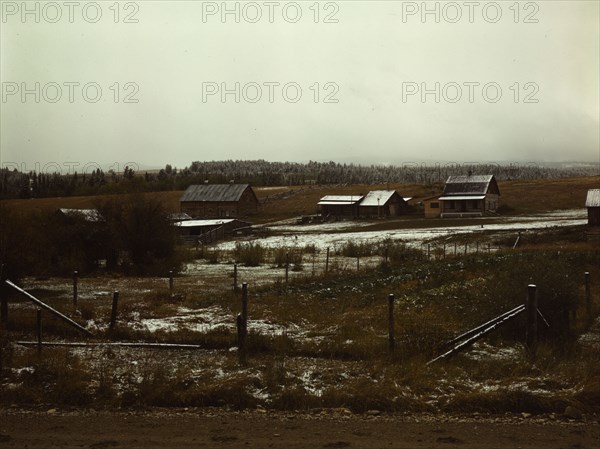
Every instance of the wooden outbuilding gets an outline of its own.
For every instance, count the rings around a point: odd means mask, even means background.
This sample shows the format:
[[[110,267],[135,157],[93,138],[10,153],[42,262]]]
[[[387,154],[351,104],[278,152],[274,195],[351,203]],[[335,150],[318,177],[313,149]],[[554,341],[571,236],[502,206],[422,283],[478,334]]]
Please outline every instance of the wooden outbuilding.
[[[468,175],[466,176],[450,176],[446,182],[442,196],[439,197],[440,207],[440,215],[442,218],[451,217],[471,217],[482,216],[489,213],[495,213],[498,207],[499,203],[500,192],[494,175]]]
[[[600,189],[590,189],[587,193],[586,202],[586,206],[588,214],[588,225],[593,226],[600,226]]]
[[[421,200],[423,206],[425,218],[438,218],[441,214],[441,208],[440,195],[436,195],[434,196],[428,197]]]
[[[318,204],[320,207],[321,214],[325,217],[359,217],[359,204],[364,197],[361,195],[328,195],[321,198]]]
[[[183,194],[180,200],[180,212],[185,213],[194,218],[240,218],[255,214],[259,211],[259,202],[255,193],[249,184],[201,184],[199,185],[191,185]]]
[[[361,217],[373,218],[394,217],[399,216],[408,209],[408,205],[405,199],[395,190],[376,190],[374,191],[370,191],[362,200],[359,205],[359,213]]]
[[[209,219],[201,220],[194,219],[190,220],[183,220],[173,223],[178,228],[180,235],[185,242],[190,243],[208,243],[222,239],[227,235],[233,235],[239,230],[243,230],[248,229],[251,224],[247,222],[236,219]]]

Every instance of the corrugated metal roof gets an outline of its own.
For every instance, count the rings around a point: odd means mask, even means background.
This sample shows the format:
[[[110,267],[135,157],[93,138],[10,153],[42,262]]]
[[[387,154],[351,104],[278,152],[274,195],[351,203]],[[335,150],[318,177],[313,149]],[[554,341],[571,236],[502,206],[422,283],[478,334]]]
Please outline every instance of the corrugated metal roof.
[[[186,220],[180,221],[173,223],[177,226],[182,227],[197,227],[210,226],[221,225],[233,222],[236,219],[214,219],[212,220]]]
[[[480,200],[485,198],[485,195],[453,195],[449,196],[445,196],[439,197],[440,202],[441,201],[460,200]]]
[[[587,193],[586,203],[586,207],[600,207],[600,189],[590,189]]]
[[[357,203],[362,200],[363,196],[361,195],[327,195],[322,198],[317,205],[353,205]]]
[[[375,190],[369,192],[364,198],[361,202],[360,206],[378,206],[383,205],[397,192],[394,190]]]
[[[483,194],[487,193],[490,182],[492,183],[493,175],[472,175],[470,176],[450,176],[447,180],[444,189],[444,195],[476,194]]]
[[[218,202],[238,202],[243,193],[249,186],[249,184],[202,184],[189,186],[179,201],[184,202],[211,201]]]

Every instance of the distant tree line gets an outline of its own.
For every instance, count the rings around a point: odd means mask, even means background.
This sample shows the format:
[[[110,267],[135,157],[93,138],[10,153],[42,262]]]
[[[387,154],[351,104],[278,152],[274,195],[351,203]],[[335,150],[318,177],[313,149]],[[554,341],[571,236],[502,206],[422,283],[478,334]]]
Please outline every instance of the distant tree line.
[[[400,166],[347,164],[311,161],[307,163],[283,162],[270,162],[263,160],[225,160],[227,161],[192,162],[189,167],[178,169],[169,164],[158,171],[138,173],[128,166],[121,174],[111,171],[105,172],[98,168],[90,173],[74,173],[70,174],[23,172],[6,168],[0,169],[0,198],[32,198],[160,191],[183,190],[192,184],[208,183],[248,183],[254,186],[302,185],[311,184],[363,184],[412,183],[430,184],[442,182],[450,175],[479,174],[494,174],[498,180],[517,179],[521,180],[599,175],[598,165],[582,165],[565,168],[561,167],[550,167],[534,164],[461,164],[457,163],[441,165],[407,164]]]

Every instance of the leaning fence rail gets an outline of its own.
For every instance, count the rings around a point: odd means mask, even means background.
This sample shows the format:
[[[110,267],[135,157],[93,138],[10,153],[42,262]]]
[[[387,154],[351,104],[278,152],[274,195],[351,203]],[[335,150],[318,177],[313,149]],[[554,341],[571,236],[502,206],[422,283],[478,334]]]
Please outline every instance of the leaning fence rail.
[[[32,295],[15,284],[9,280],[5,280],[5,283],[16,290],[24,295],[31,301],[38,306],[46,310],[57,317],[64,321],[71,326],[90,336],[94,336],[90,331],[50,306],[36,298]]]

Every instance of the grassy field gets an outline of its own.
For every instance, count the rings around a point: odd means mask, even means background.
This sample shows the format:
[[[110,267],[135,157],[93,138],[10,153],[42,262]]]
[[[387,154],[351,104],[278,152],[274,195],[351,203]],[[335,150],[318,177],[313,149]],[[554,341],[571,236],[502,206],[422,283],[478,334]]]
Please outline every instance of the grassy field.
[[[440,193],[444,185],[400,184],[382,184],[376,185],[329,186],[302,186],[271,188],[255,188],[257,196],[262,199],[289,191],[290,197],[275,199],[264,204],[259,214],[250,219],[255,222],[260,223],[318,213],[317,203],[322,196],[336,194],[366,194],[369,190],[384,189],[396,189],[405,197],[422,198]],[[600,177],[560,178],[559,179],[522,181],[502,181],[498,183],[501,193],[501,204],[507,207],[507,213],[518,214],[547,211],[559,209],[584,208],[587,189],[600,188]],[[75,197],[16,200],[5,200],[1,202],[24,211],[33,210],[52,210],[60,207],[69,208],[93,208],[97,201],[107,198],[102,196],[95,197]],[[179,199],[183,192],[175,191],[173,192],[158,192],[143,194],[161,198],[169,209],[175,211],[179,211]]]
[[[568,406],[584,414],[600,413],[600,319],[600,258],[596,243],[586,240],[584,225],[524,233],[519,249],[513,250],[514,232],[502,237],[485,234],[454,236],[460,244],[488,237],[499,250],[427,258],[420,250],[388,242],[389,263],[374,249],[350,244],[336,252],[327,273],[311,270],[312,253],[307,249],[287,285],[282,278],[281,247],[254,271],[261,282],[251,282],[249,304],[249,364],[238,363],[235,319],[240,310],[240,294],[231,291],[233,254],[223,253],[211,260],[196,260],[196,268],[176,277],[174,294],[168,291],[166,278],[98,274],[80,279],[78,308],[73,310],[70,278],[28,278],[23,281],[28,291],[95,332],[89,340],[43,312],[43,341],[150,342],[199,345],[195,350],[152,350],[89,345],[83,348],[44,348],[42,353],[14,342],[35,339],[35,308],[16,295],[11,295],[7,328],[0,327],[0,404],[123,407],[157,406],[174,407],[212,406],[240,409],[260,407],[285,410],[304,410],[341,407],[357,414],[372,410],[395,412],[563,413]],[[529,283],[538,284],[541,313],[551,326],[539,325],[540,344],[535,354],[525,349],[523,316],[473,346],[472,350],[432,366],[425,363],[445,350],[447,340],[523,302]],[[599,177],[522,182],[500,182],[503,203],[515,214],[583,207],[586,189],[598,187]],[[362,193],[385,186],[302,187],[256,190],[261,198],[290,191],[291,196],[267,201],[257,220],[263,222],[314,213],[317,200],[325,194]],[[95,197],[6,201],[21,210],[94,207]],[[396,349],[388,352],[387,295],[396,294],[395,323]],[[438,191],[438,186],[389,185],[407,196],[423,197]],[[121,291],[116,330],[108,331],[112,291]],[[155,192],[176,211],[180,192]],[[591,272],[591,307],[586,307],[583,272]],[[369,249],[371,260],[357,269],[354,252]],[[450,223],[410,217],[403,224],[415,228],[427,222]],[[188,250],[208,259],[210,249]]]

